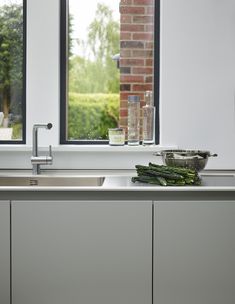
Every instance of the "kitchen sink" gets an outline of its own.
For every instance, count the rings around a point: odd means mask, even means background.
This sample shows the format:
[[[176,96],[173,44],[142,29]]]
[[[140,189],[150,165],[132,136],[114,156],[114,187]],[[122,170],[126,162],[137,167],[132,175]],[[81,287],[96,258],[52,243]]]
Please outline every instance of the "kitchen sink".
[[[17,186],[25,187],[30,186],[53,187],[93,187],[102,186],[105,178],[104,177],[96,176],[71,176],[73,177],[63,176],[0,176],[0,187],[3,186],[13,186],[19,187]]]

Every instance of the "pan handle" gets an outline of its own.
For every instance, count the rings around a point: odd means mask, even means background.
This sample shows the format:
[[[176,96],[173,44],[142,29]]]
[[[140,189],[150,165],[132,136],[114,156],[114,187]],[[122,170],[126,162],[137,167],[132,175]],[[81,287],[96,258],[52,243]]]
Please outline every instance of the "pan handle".
[[[162,152],[161,151],[157,151],[159,152],[153,153],[153,155],[158,156],[162,156]]]
[[[207,155],[210,157],[217,157],[219,155],[215,153],[213,154]]]

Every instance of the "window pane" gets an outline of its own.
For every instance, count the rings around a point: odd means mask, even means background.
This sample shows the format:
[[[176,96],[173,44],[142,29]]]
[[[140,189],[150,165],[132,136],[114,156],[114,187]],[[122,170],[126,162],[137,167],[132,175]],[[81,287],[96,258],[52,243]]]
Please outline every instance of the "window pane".
[[[23,138],[23,115],[24,93],[24,49],[23,45],[24,43],[23,0],[0,0],[0,141],[11,141],[14,143],[18,141],[22,142]]]
[[[155,2],[159,4],[159,0],[88,0],[84,1],[70,0],[61,0],[62,5],[62,26],[67,27],[67,37],[61,37],[62,65],[65,69],[61,68],[62,104],[62,111],[61,118],[62,126],[61,130],[62,138],[62,143],[71,142],[96,142],[108,140],[108,128],[122,127],[127,130],[127,105],[128,95],[139,95],[141,100],[141,106],[145,105],[144,94],[147,90],[156,91],[153,85],[154,67],[154,38],[155,26],[154,22]],[[66,4],[67,2],[67,23],[63,23],[63,19],[65,15]],[[67,39],[67,51],[63,53],[65,43]],[[66,55],[67,63],[62,63]]]
[[[141,107],[145,105],[145,91],[154,91],[154,96],[156,108],[158,97],[157,86],[159,77],[158,74],[154,82],[153,80],[158,71],[153,69],[158,65],[154,61],[157,56],[157,50],[159,46],[155,44],[158,32],[155,27],[155,3],[158,9],[160,0],[120,0],[120,18],[121,22],[120,41],[120,116],[119,125],[126,128],[128,119],[127,102],[129,95],[137,95],[140,97]],[[141,114],[140,129],[140,140],[142,137],[142,116]],[[155,132],[158,136],[158,131]]]
[[[108,128],[118,127],[119,111],[119,70],[117,67],[117,62],[113,61],[113,56],[119,54],[120,34],[118,3],[117,0],[110,1],[90,0],[83,2],[75,0],[69,0],[69,56],[68,115],[68,140],[107,140]]]

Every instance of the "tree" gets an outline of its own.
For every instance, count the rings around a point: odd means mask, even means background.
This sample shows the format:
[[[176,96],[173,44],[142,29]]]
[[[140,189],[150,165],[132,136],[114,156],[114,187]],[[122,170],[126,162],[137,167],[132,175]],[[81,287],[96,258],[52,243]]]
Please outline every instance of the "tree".
[[[105,72],[105,84],[104,82],[106,92],[119,92],[119,75],[118,71],[116,67],[116,63],[112,61],[112,56],[119,53],[120,45],[120,30],[119,23],[113,20],[112,12],[108,6],[104,4],[98,3],[96,11],[95,18],[89,27],[88,32],[88,45],[90,48],[93,56],[96,63],[97,68],[101,74]]]
[[[119,23],[113,20],[112,16],[112,12],[108,6],[104,4],[98,3],[96,11],[95,18],[90,25],[88,29],[88,43],[95,59],[101,61],[105,64],[108,57],[110,57],[110,54],[114,54],[118,52],[119,48]]]
[[[2,110],[4,114],[4,119],[7,121],[10,109],[11,97],[14,91],[22,92],[23,86],[23,18],[23,6],[16,4],[11,4],[9,5],[4,5],[0,7],[0,94],[2,97]]]
[[[69,77],[70,81],[70,91],[81,93],[119,93],[119,72],[114,61],[112,60],[112,56],[117,53],[119,53],[120,43],[120,34],[119,23],[113,19],[112,12],[108,6],[98,3],[94,20],[90,23],[88,30],[88,41],[79,41],[79,44],[85,48],[84,55],[83,57],[77,56],[70,57],[70,73]]]
[[[72,34],[73,32],[73,24],[74,18],[72,14],[69,14],[68,21],[68,54],[69,58],[71,58],[73,54],[72,52],[73,44]]]

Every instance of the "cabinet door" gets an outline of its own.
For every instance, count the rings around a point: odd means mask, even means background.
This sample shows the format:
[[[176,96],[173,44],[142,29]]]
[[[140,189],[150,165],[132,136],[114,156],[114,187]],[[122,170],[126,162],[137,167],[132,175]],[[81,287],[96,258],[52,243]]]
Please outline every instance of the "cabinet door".
[[[154,304],[161,304],[230,304],[235,303],[235,202],[164,202],[160,203],[156,203],[154,214],[155,219],[154,272]]]
[[[0,201],[0,303],[3,304],[10,304],[10,202],[4,201]]]
[[[151,256],[151,202],[83,202],[79,201],[75,202],[32,201],[30,202],[14,202],[12,207],[13,261],[12,269],[13,283],[13,304],[120,304],[151,304],[151,275],[152,271]]]

